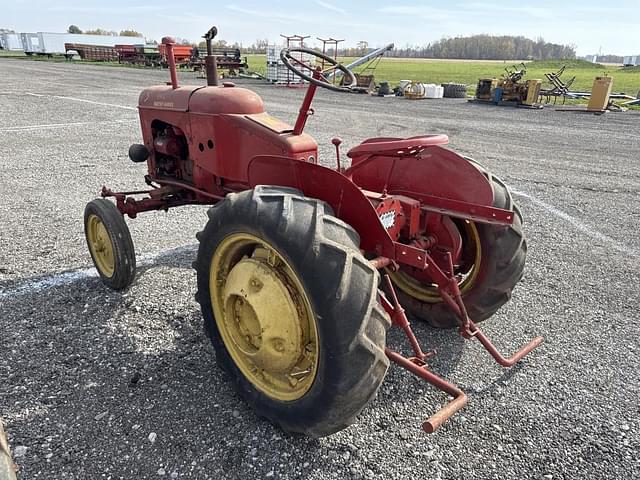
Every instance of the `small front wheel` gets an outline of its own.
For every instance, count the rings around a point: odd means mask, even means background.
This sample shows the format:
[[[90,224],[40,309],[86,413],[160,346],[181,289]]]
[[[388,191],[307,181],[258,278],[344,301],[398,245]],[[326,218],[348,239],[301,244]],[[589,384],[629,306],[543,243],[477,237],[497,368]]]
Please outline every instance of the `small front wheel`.
[[[104,199],[95,199],[87,204],[84,213],[84,225],[86,241],[94,264],[104,284],[113,290],[120,290],[129,286],[135,278],[136,264],[134,245],[128,228],[123,216],[112,202]]]

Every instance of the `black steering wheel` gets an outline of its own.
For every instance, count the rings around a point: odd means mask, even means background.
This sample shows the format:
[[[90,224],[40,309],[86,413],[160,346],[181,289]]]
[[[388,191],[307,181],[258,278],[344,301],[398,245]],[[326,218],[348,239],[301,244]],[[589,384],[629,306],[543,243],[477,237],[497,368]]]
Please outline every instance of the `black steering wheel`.
[[[298,48],[286,48],[281,51],[280,58],[287,68],[296,75],[318,86],[339,92],[351,92],[351,90],[357,83],[355,76],[349,69],[334,59],[318,51],[307,48],[300,47]],[[309,65],[293,55],[295,53],[306,53],[322,60],[323,64],[328,63],[330,66],[324,69]],[[336,74],[338,70],[342,72],[344,76],[341,85],[335,85]]]

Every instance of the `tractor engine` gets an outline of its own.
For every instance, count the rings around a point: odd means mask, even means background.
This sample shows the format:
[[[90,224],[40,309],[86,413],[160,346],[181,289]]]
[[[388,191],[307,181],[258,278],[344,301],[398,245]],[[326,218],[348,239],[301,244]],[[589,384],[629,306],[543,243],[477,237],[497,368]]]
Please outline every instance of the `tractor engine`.
[[[185,136],[181,129],[175,126],[169,125],[159,121],[152,123],[153,147],[153,158],[149,166],[151,172],[155,178],[164,178],[169,177],[188,182],[193,182],[193,161],[189,160],[187,141]]]

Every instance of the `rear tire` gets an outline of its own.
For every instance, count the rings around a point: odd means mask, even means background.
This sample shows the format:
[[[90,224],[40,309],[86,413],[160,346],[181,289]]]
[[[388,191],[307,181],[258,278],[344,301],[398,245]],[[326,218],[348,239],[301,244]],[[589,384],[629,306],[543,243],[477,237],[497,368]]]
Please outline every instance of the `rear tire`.
[[[469,317],[475,322],[480,322],[490,317],[511,298],[511,292],[523,276],[527,249],[526,241],[522,228],[522,216],[505,184],[474,160],[466,158],[483,173],[494,189],[493,207],[514,211],[514,220],[512,225],[507,227],[487,224],[475,223],[480,240],[481,260],[478,273],[472,285],[462,295]],[[460,321],[454,312],[442,301],[426,302],[418,299],[401,290],[401,288],[396,288],[399,300],[409,313],[437,328],[456,328]]]
[[[110,288],[116,290],[121,290],[129,286],[134,281],[136,270],[136,260],[134,247],[129,230],[122,214],[112,202],[102,198],[93,200],[86,205],[84,215],[85,238],[94,264],[103,283]]]
[[[286,431],[319,437],[339,431],[354,422],[356,416],[375,394],[385,376],[389,363],[384,351],[386,333],[390,320],[377,301],[378,273],[359,252],[359,237],[355,230],[334,216],[331,207],[323,201],[305,197],[297,190],[279,187],[258,186],[254,189],[230,195],[208,211],[209,220],[203,231],[197,235],[200,245],[194,268],[197,272],[198,290],[196,297],[201,306],[205,327],[216,353],[218,363],[231,376],[235,389],[259,415],[265,417]],[[223,255],[225,246],[235,237],[255,239],[259,242],[253,253],[264,246],[280,257],[294,277],[299,290],[289,294],[291,298],[304,297],[310,307],[309,323],[313,322],[318,339],[317,360],[310,374],[308,389],[295,398],[284,400],[278,395],[268,393],[263,384],[250,374],[242,373],[248,369],[239,361],[235,337],[224,336],[220,331],[232,322],[229,317],[233,311],[237,322],[242,323],[236,310],[230,309],[227,297],[219,297],[217,292],[228,291],[236,267],[244,261],[253,261],[252,246],[247,250],[236,251],[237,263],[228,272],[214,259]],[[261,377],[271,373],[267,367],[260,372]],[[258,331],[267,332],[261,322]],[[256,309],[255,318],[260,318],[262,313]],[[251,297],[245,295],[245,302],[251,303]],[[280,319],[279,325],[287,323],[288,319]],[[212,277],[219,286],[213,285]]]

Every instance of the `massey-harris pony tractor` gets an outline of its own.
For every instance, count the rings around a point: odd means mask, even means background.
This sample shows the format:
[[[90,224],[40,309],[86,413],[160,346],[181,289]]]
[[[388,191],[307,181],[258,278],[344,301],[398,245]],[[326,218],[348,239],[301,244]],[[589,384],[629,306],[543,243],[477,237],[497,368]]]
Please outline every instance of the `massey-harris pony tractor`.
[[[493,315],[510,297],[523,272],[526,252],[521,215],[504,184],[479,164],[444,147],[448,140],[445,135],[425,135],[409,138],[370,138],[349,150],[350,167],[340,165],[339,139],[335,138],[337,168],[320,166],[316,141],[303,131],[317,86],[348,93],[356,81],[351,71],[320,52],[301,48],[283,50],[280,57],[293,73],[310,81],[294,127],[267,114],[258,94],[225,82],[219,86],[214,56],[206,58],[207,86],[178,86],[171,39],[165,37],[172,83],[144,89],[138,100],[144,144],[130,146],[129,155],[134,162],[147,162],[146,191],[116,192],[103,186],[101,199],[91,201],[85,208],[85,230],[89,250],[103,283],[114,289],[124,289],[134,280],[136,264],[134,248],[124,217],[191,204],[211,205],[205,227],[196,236],[200,243],[194,267],[197,272],[197,299],[220,366],[228,372],[239,394],[259,413],[287,431],[316,436],[328,435],[346,427],[375,395],[392,361],[452,396],[452,400],[422,425],[431,433],[468,402],[463,391],[430,371],[425,360],[434,353],[422,351],[403,310],[439,328],[456,328],[463,337],[478,340],[501,365],[510,367],[542,342],[539,336],[510,358],[504,358],[475,324]],[[386,330],[393,324],[404,330],[413,352],[407,357],[385,346]],[[324,70],[298,61],[299,51],[316,56],[330,66]],[[343,86],[337,86],[332,79],[338,71],[344,76]],[[216,33],[215,27],[204,36],[209,44]]]

